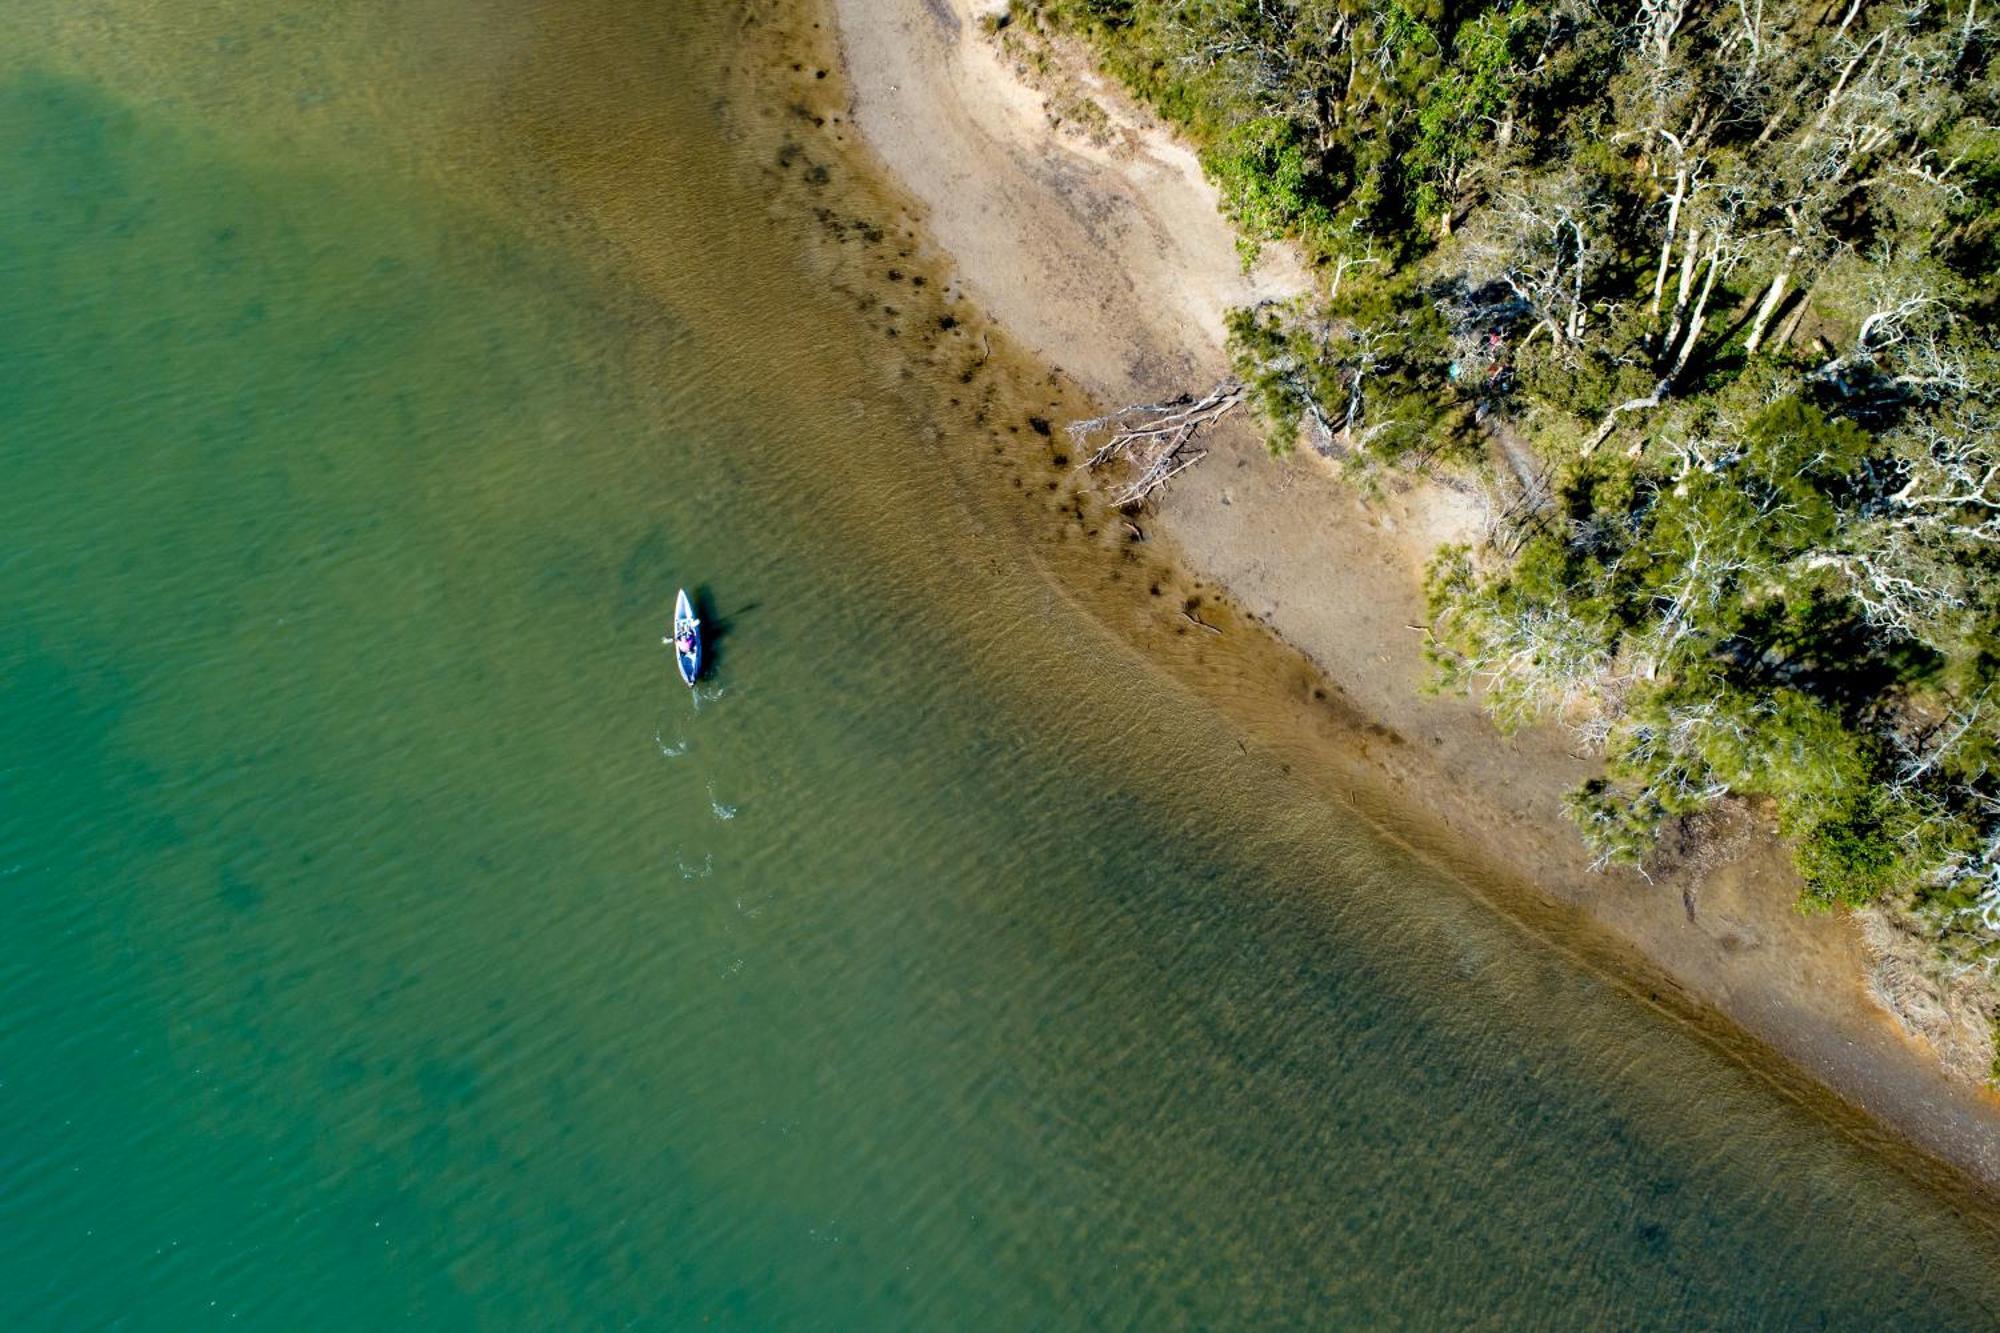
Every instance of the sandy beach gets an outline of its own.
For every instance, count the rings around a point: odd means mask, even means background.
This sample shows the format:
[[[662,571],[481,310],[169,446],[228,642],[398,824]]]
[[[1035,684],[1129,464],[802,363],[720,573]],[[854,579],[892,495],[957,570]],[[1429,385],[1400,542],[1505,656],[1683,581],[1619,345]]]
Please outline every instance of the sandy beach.
[[[1219,584],[1246,616],[1265,625],[1323,672],[1331,694],[1368,722],[1367,762],[1393,800],[1526,893],[1582,913],[1676,984],[1695,1005],[1711,1007],[1840,1097],[1990,1186],[2000,1185],[2000,1099],[1979,1084],[1983,1037],[1949,1014],[1920,976],[1900,975],[1910,1008],[1934,1011],[1924,1037],[1909,1031],[1874,995],[1884,970],[1855,919],[1800,913],[1786,852],[1752,814],[1740,814],[1695,854],[1653,872],[1594,872],[1560,801],[1593,767],[1554,727],[1502,736],[1472,700],[1424,693],[1422,568],[1440,540],[1478,538],[1485,513],[1476,493],[1408,480],[1366,497],[1314,458],[1271,459],[1249,420],[1236,419],[1213,435],[1209,460],[1172,485],[1151,525],[1193,574]],[[1221,315],[1226,308],[1297,291],[1308,280],[1292,255],[1269,247],[1247,274],[1194,154],[1070,52],[995,30],[975,0],[832,0],[853,122],[888,175],[912,198],[925,238],[948,254],[958,288],[1014,342],[1108,407],[1206,388],[1227,373]]]

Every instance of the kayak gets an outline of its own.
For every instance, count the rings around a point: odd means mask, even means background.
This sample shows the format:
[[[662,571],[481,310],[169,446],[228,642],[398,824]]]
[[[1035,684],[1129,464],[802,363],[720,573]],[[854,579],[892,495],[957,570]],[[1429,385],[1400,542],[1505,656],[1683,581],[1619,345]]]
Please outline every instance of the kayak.
[[[677,593],[672,635],[664,641],[673,646],[680,675],[686,684],[693,686],[699,677],[702,665],[702,625],[684,588]]]

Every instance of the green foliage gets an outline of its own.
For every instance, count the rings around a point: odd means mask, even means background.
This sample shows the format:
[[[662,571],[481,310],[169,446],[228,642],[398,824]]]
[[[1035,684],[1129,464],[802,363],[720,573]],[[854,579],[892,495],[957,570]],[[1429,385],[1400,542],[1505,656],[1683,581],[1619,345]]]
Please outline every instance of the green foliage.
[[[1158,112],[1192,136],[1246,234],[1260,241],[1282,236],[1299,240],[1316,261],[1336,256],[1338,236],[1372,235],[1399,254],[1416,254],[1429,244],[1428,227],[1466,186],[1491,126],[1521,82],[1519,38],[1540,21],[1520,6],[1475,11],[1418,0],[1367,5],[1341,0],[1015,0],[1030,18],[1079,33],[1091,42],[1105,66]]]
[[[1794,841],[1795,859],[1804,881],[1808,904],[1816,906],[1858,906],[1889,898],[1908,884],[1918,867],[1909,863],[1890,828],[1885,798],[1871,791],[1835,815],[1801,829],[1794,827],[1786,830]]]
[[[1512,43],[1518,27],[1517,10],[1504,13],[1495,10],[1463,23],[1453,40],[1453,57],[1441,77],[1431,82],[1421,95],[1412,142],[1401,163],[1412,184],[1415,215],[1422,222],[1449,221],[1465,176],[1481,148],[1492,138],[1492,126],[1506,110],[1517,73]]]
[[[1319,451],[1366,466],[1439,458],[1464,462],[1471,436],[1466,406],[1444,372],[1451,355],[1444,318],[1430,305],[1409,301],[1403,279],[1353,282],[1338,300],[1305,301],[1230,312],[1227,318],[1232,369],[1249,388],[1274,453],[1286,454],[1303,434]]]
[[[1664,821],[1693,813],[1726,793],[1766,800],[1793,847],[1810,902],[1853,905],[1907,892],[1970,825],[1957,813],[1907,781],[1911,759],[1876,731],[1886,706],[1925,688],[1937,675],[1941,654],[1903,636],[1870,630],[1815,559],[1858,515],[1881,501],[1882,445],[1860,426],[1788,396],[1744,422],[1731,444],[1672,480],[1622,458],[1577,467],[1562,488],[1562,508],[1573,521],[1531,539],[1511,565],[1481,576],[1466,550],[1448,551],[1433,568],[1429,588],[1438,661],[1445,684],[1484,683],[1494,713],[1508,726],[1541,717],[1605,719],[1606,774],[1576,794],[1571,807],[1589,841],[1606,860],[1643,861]],[[1964,747],[1933,769],[1937,777],[1985,774],[1995,734],[1968,730]]]
[[[1253,248],[1245,258],[1254,258],[1255,243],[1296,235],[1310,245],[1323,244],[1333,220],[1330,211],[1314,194],[1319,179],[1309,162],[1298,125],[1281,117],[1260,117],[1233,127],[1203,154],[1204,167],[1221,192],[1225,211]]]
[[[1289,454],[1298,439],[1308,404],[1328,395],[1333,389],[1326,363],[1318,357],[1318,344],[1304,327],[1289,323],[1275,310],[1235,309],[1226,318],[1232,367],[1249,391],[1255,409],[1266,428],[1267,443],[1274,456]]]

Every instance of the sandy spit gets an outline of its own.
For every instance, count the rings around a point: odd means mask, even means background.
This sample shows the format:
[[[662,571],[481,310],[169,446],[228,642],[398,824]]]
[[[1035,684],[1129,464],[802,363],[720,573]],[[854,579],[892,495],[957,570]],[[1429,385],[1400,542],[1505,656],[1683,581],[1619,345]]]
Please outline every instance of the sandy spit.
[[[1719,1013],[1850,1104],[1990,1187],[2000,1187],[2000,1098],[1972,1083],[1964,1061],[1913,1035],[1884,1010],[1870,981],[1870,952],[1855,921],[1795,910],[1796,883],[1774,838],[1747,814],[1707,851],[1648,881],[1633,873],[1593,873],[1560,800],[1593,766],[1552,728],[1503,737],[1470,701],[1424,695],[1422,564],[1440,539],[1478,533],[1478,498],[1423,484],[1366,499],[1313,460],[1273,461],[1246,427],[1218,434],[1210,459],[1175,483],[1154,524],[1193,573],[1223,585],[1240,608],[1304,654],[1381,740],[1367,751],[1386,791],[1416,814],[1401,836],[1435,846],[1439,833],[1458,846],[1447,858],[1462,872],[1479,865],[1553,903],[1578,909],[1690,999]],[[1222,311],[1300,290],[1307,279],[1292,255],[1270,248],[1247,275],[1194,154],[1068,51],[1031,58],[980,23],[992,0],[831,0],[852,98],[850,117],[881,166],[921,207],[928,237],[951,255],[960,288],[1017,343],[1109,406],[1206,388],[1225,373]]]

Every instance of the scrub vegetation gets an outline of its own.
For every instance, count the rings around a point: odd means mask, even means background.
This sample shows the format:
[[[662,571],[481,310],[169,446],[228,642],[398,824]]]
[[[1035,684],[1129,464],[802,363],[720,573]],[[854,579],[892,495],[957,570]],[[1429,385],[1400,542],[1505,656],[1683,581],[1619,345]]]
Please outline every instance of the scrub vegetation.
[[[1108,70],[1198,145],[1246,250],[1281,239],[1297,246],[1318,275],[1310,297],[1231,314],[1235,370],[1278,451],[1308,446],[1359,469],[1418,468],[1478,475],[1504,496],[1490,541],[1440,552],[1431,570],[1432,652],[1444,684],[1474,687],[1504,726],[1554,720],[1604,755],[1604,769],[1571,802],[1584,836],[1605,860],[1644,864],[1671,828],[1728,799],[1758,803],[1791,841],[1809,905],[1875,905],[1927,936],[1948,968],[2000,966],[2000,368],[1994,335],[2000,260],[2000,5],[1980,0],[1538,0],[1488,5],[1406,0],[1016,0],[1013,21],[1081,36]]]

